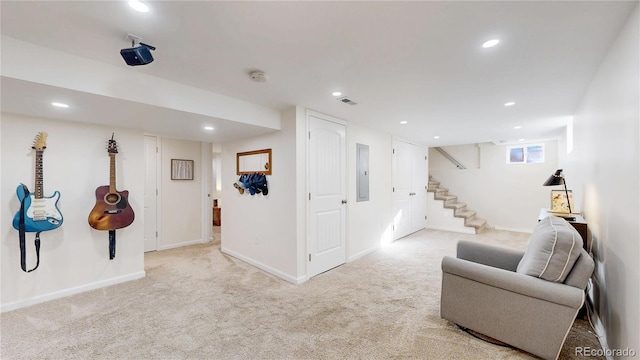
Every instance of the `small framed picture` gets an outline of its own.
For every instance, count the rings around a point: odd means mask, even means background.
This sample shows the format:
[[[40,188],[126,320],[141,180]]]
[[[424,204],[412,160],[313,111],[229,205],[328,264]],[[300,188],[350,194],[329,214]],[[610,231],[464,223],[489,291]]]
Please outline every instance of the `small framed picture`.
[[[171,159],[171,180],[193,180],[194,174],[194,160],[175,159]]]

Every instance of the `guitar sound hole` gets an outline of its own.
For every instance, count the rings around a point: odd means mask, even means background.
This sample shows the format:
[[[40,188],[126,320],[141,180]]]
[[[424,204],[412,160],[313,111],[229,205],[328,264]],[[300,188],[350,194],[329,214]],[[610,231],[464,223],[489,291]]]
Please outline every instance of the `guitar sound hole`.
[[[105,195],[104,199],[105,203],[109,204],[110,205],[114,205],[120,202],[121,197],[119,194],[115,193],[109,193]]]

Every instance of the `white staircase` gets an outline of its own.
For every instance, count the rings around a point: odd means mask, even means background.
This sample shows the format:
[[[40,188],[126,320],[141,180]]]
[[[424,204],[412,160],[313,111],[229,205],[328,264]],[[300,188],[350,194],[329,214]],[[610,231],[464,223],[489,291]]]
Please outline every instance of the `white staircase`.
[[[482,230],[486,224],[486,220],[480,218],[476,216],[476,212],[467,208],[467,204],[458,201],[458,196],[449,194],[449,190],[440,186],[440,182],[429,175],[427,205],[427,219],[426,224],[428,228],[458,232],[476,234]]]

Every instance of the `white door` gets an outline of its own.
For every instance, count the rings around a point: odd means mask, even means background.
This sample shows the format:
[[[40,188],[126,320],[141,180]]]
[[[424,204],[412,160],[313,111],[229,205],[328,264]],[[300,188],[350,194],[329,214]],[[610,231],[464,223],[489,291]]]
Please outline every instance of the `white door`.
[[[411,194],[412,188],[412,149],[410,144],[394,140],[392,157],[393,165],[393,220],[394,240],[405,236],[412,233],[412,198]]]
[[[412,174],[411,180],[412,182],[411,198],[412,208],[411,214],[412,218],[411,223],[411,233],[421,230],[426,227],[426,211],[427,191],[426,191],[428,183],[427,178],[428,167],[427,166],[427,147],[415,146],[413,151]]]
[[[311,277],[345,263],[347,255],[346,245],[346,124],[326,120],[314,115],[309,115],[309,218],[308,263],[307,276]]]
[[[427,166],[426,152],[428,148],[393,139],[393,148],[393,239],[395,240],[425,228],[426,204]]]
[[[144,136],[145,158],[145,176],[144,199],[144,252],[157,250],[157,162],[157,138],[152,136]]]

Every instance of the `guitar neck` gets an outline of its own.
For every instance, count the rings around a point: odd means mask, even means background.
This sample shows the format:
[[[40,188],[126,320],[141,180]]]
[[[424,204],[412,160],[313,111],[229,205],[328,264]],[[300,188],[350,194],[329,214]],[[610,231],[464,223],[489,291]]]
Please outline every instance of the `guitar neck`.
[[[115,163],[116,165],[115,158],[115,154],[113,153],[109,153],[110,161],[110,176],[109,193],[114,194],[116,193],[116,168]]]
[[[44,194],[43,187],[43,150],[36,150],[35,167],[35,190],[34,192],[35,198],[39,199],[43,198],[43,192]]]

